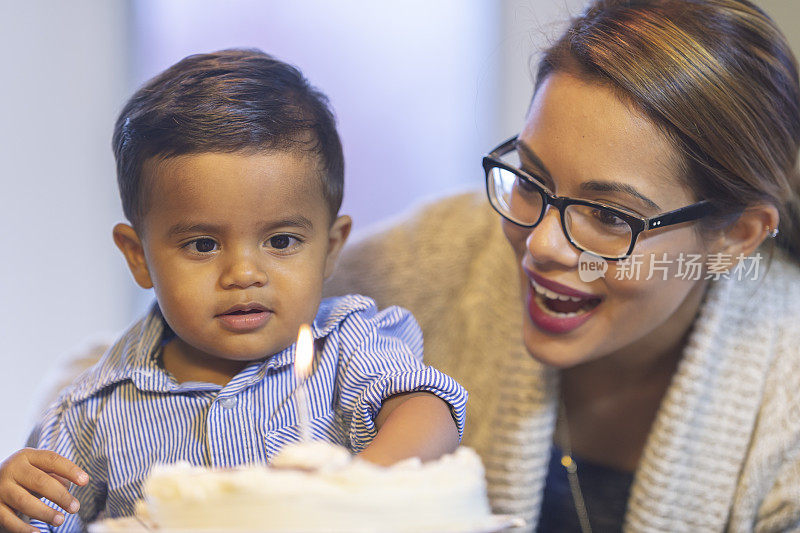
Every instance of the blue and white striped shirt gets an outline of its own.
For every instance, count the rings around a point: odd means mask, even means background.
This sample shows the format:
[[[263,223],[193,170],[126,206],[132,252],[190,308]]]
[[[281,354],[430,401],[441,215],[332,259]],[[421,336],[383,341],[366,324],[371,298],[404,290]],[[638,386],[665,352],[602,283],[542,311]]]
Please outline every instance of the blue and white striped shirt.
[[[132,515],[135,501],[141,498],[143,482],[154,464],[183,460],[195,465],[222,467],[267,462],[287,443],[301,439],[293,394],[295,345],[246,367],[225,386],[195,382],[178,383],[158,363],[166,325],[156,305],[151,312],[122,336],[96,365],[83,374],[48,411],[30,439],[33,446],[50,449],[74,461],[92,477],[86,487],[73,487],[72,494],[82,503],[79,515],[66,515],[66,522],[57,528],[32,521],[41,531],[77,531],[101,514],[109,518]],[[365,448],[378,432],[373,422],[384,400],[401,392],[429,391],[449,403],[461,436],[468,394],[454,379],[422,363],[422,332],[407,310],[391,307],[379,312],[371,298],[352,295],[323,301],[312,326],[316,349],[314,372],[307,382],[312,437],[344,445],[355,453]]]

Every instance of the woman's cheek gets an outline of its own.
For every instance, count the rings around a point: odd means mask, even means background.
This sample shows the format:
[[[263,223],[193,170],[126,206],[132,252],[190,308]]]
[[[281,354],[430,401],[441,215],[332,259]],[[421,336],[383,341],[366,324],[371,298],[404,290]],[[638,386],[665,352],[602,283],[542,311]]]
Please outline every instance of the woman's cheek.
[[[605,282],[607,294],[606,304],[610,304],[610,312],[629,326],[643,322],[648,324],[645,329],[654,328],[667,319],[679,308],[702,277],[702,271],[693,269],[690,276],[686,276],[685,264],[676,257],[664,256],[663,253],[653,254],[648,253],[636,258],[638,260],[611,263],[606,274]]]
[[[502,219],[502,229],[505,236],[515,252],[515,253],[519,259],[524,255],[526,239],[531,230],[527,228],[523,228],[504,219]]]

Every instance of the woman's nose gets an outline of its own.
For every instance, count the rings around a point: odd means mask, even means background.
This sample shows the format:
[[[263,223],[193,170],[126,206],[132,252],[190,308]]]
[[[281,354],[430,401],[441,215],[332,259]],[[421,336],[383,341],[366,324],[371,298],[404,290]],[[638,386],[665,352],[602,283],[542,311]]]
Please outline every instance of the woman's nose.
[[[228,263],[220,278],[220,282],[223,288],[247,288],[255,286],[260,287],[266,285],[268,281],[266,269],[260,264],[258,254],[254,252],[246,251],[240,251],[234,253],[229,259]]]
[[[544,216],[538,225],[531,229],[526,241],[526,246],[534,263],[544,264],[551,263],[556,263],[564,267],[577,266],[579,256],[579,252],[568,240],[562,227],[559,210],[552,206],[548,206]]]

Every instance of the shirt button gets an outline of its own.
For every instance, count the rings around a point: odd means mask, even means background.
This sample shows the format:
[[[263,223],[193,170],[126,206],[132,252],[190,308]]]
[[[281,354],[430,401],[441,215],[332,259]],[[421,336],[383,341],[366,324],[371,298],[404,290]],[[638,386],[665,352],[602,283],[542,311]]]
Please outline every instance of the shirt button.
[[[232,409],[236,407],[238,403],[237,397],[226,397],[221,399],[220,399],[219,403],[224,409],[228,410]]]

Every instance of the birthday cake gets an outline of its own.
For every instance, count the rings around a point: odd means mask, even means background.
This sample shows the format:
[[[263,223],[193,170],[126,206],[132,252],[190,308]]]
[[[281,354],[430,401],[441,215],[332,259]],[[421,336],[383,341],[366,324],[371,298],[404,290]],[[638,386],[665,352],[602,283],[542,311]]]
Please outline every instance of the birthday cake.
[[[464,533],[500,531],[507,527],[520,524],[512,518],[492,515],[487,498],[483,466],[476,453],[465,446],[437,461],[423,463],[414,458],[386,467],[378,466],[353,456],[343,448],[319,441],[286,446],[270,466],[250,466],[227,470],[196,467],[184,463],[156,466],[144,487],[144,499],[138,504],[135,518],[102,521],[89,529],[91,533],[101,533],[124,530],[182,532],[239,531],[262,532],[411,532]]]

